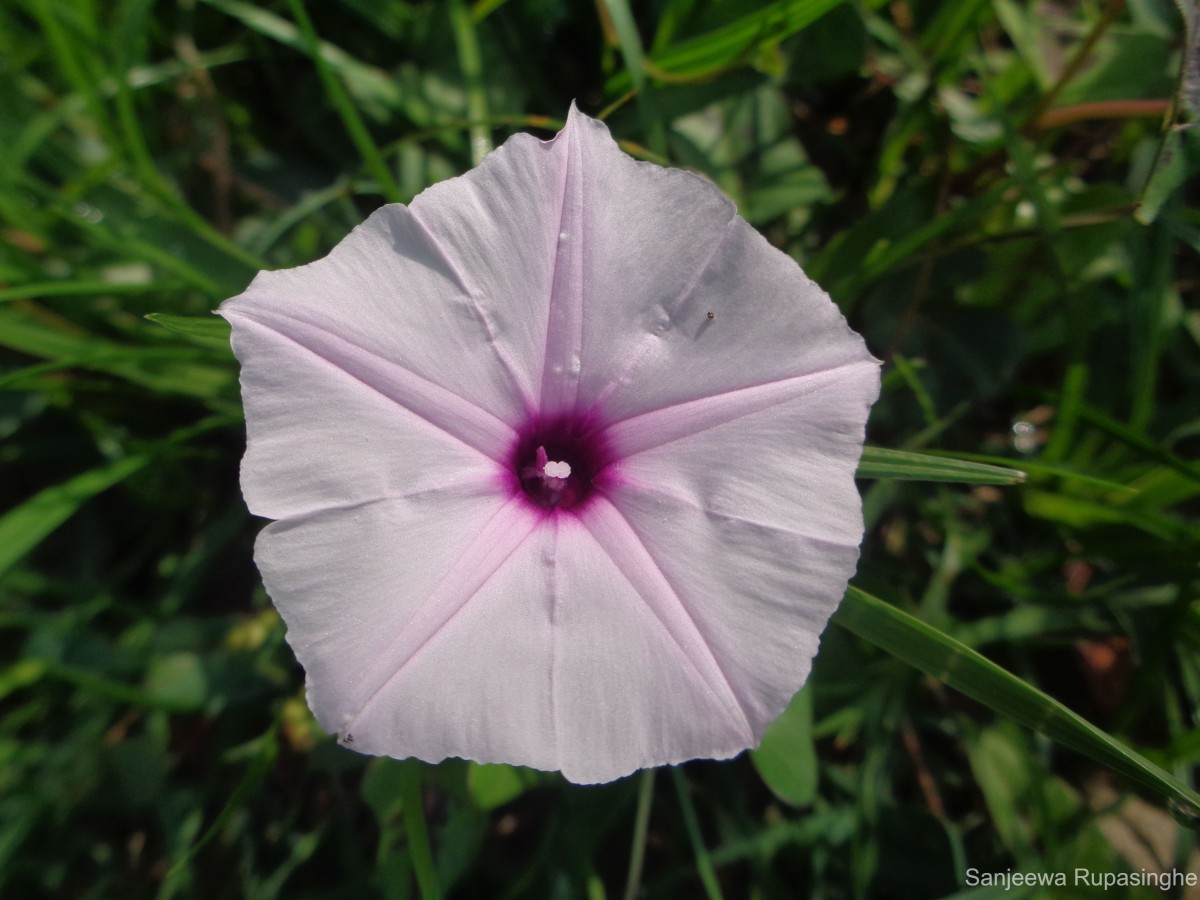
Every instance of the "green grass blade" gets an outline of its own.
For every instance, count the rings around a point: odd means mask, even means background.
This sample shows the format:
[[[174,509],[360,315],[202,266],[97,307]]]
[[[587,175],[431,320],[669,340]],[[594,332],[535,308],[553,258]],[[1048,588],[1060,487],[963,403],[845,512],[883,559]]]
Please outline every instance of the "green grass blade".
[[[402,110],[416,121],[421,120],[413,116],[412,104],[406,99],[401,84],[377,68],[360,62],[344,50],[325,41],[318,41],[315,52],[332,71],[343,79],[359,104],[374,110]],[[237,0],[204,0],[207,4],[236,19],[253,31],[281,44],[311,56],[313,48],[295,24],[262,7]]]
[[[642,771],[640,776],[631,850],[630,862],[623,894],[623,900],[636,900],[640,890],[648,827],[653,798],[656,769],[650,768]]]
[[[142,454],[128,457],[83,473],[62,483],[43,490],[0,517],[0,575],[4,574],[75,513],[90,498],[122,481],[141,469],[150,461],[151,456]]]
[[[725,26],[652,54],[645,63],[651,73],[665,80],[686,80],[709,77],[727,68],[751,60],[760,46],[775,43],[799,31],[841,4],[844,0],[779,0]],[[614,80],[608,87],[609,93],[624,93],[633,83],[627,75]]]
[[[44,281],[22,284],[0,289],[0,304],[19,300],[82,296],[89,297],[123,294],[141,295],[161,293],[171,293],[181,290],[182,284],[174,282],[117,282],[98,280]]]
[[[1178,472],[1190,480],[1200,483],[1200,466],[1184,460],[1165,449],[1141,432],[1134,429],[1098,410],[1087,405],[1081,405],[1078,411],[1079,418],[1149,457]]]
[[[834,619],[839,625],[990,708],[1102,764],[1172,802],[1179,813],[1191,823],[1200,823],[1200,795],[1140,754],[1116,740],[1060,703],[956,640],[895,607],[851,585]]]
[[[603,0],[604,4],[617,35],[626,69],[636,93],[639,114],[651,149],[662,157],[667,155],[666,135],[661,118],[652,97],[647,89],[644,52],[635,21],[627,0]]]
[[[410,855],[422,900],[440,900],[442,895],[437,876],[426,824],[421,788],[423,764],[416,760],[408,760],[401,769],[401,802]]]
[[[107,373],[152,390],[206,399],[219,397],[234,384],[233,372],[224,362],[198,347],[146,347],[115,342],[62,327],[56,327],[28,316],[24,316],[10,308],[0,308],[0,346],[47,360],[60,368],[79,366]],[[33,370],[14,372],[0,380],[19,379],[37,373]],[[53,365],[41,371],[52,371]]]
[[[199,853],[203,848],[220,835],[221,831],[232,816],[245,805],[269,773],[279,753],[279,724],[276,720],[266,734],[254,741],[254,752],[243,776],[219,814],[204,834],[188,848],[166,873],[165,880],[168,884],[183,872],[185,868]]]
[[[156,323],[173,332],[203,341],[207,345],[216,342],[225,347],[229,347],[231,329],[227,321],[217,316],[205,317],[182,316],[160,313],[146,314],[145,318]]]
[[[882,478],[974,484],[1009,485],[1025,481],[1025,473],[1016,469],[981,463],[911,452],[868,446],[864,450],[857,474],[861,478]]]
[[[151,452],[132,455],[93,469],[37,493],[0,517],[0,577],[7,572],[46,537],[71,517],[86,501],[131,476],[155,459],[162,450],[185,442],[196,436],[228,423],[230,419],[220,416],[210,416],[173,433]]]
[[[723,896],[709,852],[704,842],[695,808],[690,796],[687,782],[678,766],[671,766],[670,772],[679,796],[682,816],[695,857],[697,873],[704,888],[708,900],[723,900]]]
[[[366,168],[377,181],[381,193],[389,202],[398,203],[403,201],[403,195],[351,98],[327,62],[321,50],[320,42],[301,0],[289,0],[289,5],[303,38],[306,51],[315,64],[327,94],[339,115]]]
[[[490,132],[484,121],[488,118],[488,105],[484,82],[483,64],[474,21],[464,0],[450,0],[450,17],[461,68],[466,85],[468,119],[473,123],[470,127],[470,142],[473,165],[478,165],[492,148]]]
[[[1125,497],[1137,496],[1139,489],[1130,485],[1082,472],[1068,466],[1048,464],[1035,460],[1012,460],[1006,457],[971,453],[956,453],[954,458],[1000,466],[1012,466],[1026,475],[1041,478],[1054,478],[1064,481],[1101,489]]]

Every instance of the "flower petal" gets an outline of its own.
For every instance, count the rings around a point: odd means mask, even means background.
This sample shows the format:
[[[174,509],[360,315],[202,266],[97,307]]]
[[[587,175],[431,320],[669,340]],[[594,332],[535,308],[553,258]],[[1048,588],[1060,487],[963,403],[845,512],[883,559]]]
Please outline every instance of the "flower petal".
[[[555,517],[554,574],[554,710],[557,726],[560,766],[566,778],[579,784],[609,781],[643,767],[679,762],[696,757],[727,758],[752,743],[749,727],[721,672],[672,589],[618,513],[603,500],[582,520],[567,515]]]
[[[673,326],[681,304],[686,304],[714,254],[722,247],[735,219],[735,206],[708,181],[689,172],[638,162],[620,150],[603,124],[574,111],[560,139],[574,148],[568,182],[578,186],[564,205],[562,232],[570,239],[570,252],[579,262],[579,281],[567,283],[553,295],[555,305],[578,306],[579,332],[573,344],[564,342],[547,364],[578,373],[578,406],[589,408],[603,395],[631,361],[650,351]],[[567,248],[560,247],[560,259]]]
[[[791,258],[776,249],[741,219],[735,219],[704,271],[678,303],[667,326],[643,338],[639,351],[622,359],[622,371],[610,372],[608,386],[598,395],[605,414],[615,421],[664,407],[782,381],[873,360],[860,337],[851,330],[837,307]]]
[[[428,187],[409,206],[435,240],[452,255],[456,269],[467,274],[477,313],[486,324],[491,351],[501,357],[507,378],[529,411],[538,406],[546,347],[550,299],[552,293],[567,169],[567,142],[560,137],[546,143],[526,134],[515,135],[486,157],[482,164],[461,176]]]
[[[473,293],[473,288],[439,241],[410,209],[396,203],[380,208],[321,260],[296,268],[260,273],[242,294],[225,302],[221,314],[240,312],[260,318],[288,319],[339,340],[354,353],[370,354],[509,422],[527,411],[526,399],[508,375],[488,322]]]
[[[509,349],[512,367],[544,417],[590,405],[621,367],[621,360],[639,351],[646,338],[669,327],[674,307],[685,297],[724,237],[735,213],[733,205],[705,180],[688,172],[637,162],[620,150],[603,124],[572,109],[566,126],[553,141],[542,143],[517,134],[470,173],[427,189],[411,205],[442,245],[452,248],[459,269],[468,273],[497,343]],[[533,369],[521,364],[536,359]]]
[[[406,397],[397,392],[409,375],[370,355],[329,346],[330,336],[292,320],[264,313],[261,318],[245,313],[243,305],[221,309],[234,326],[233,344],[241,363],[241,380],[247,423],[247,450],[242,465],[242,488],[249,508],[255,514],[273,518],[288,518],[456,483],[494,484],[499,467],[480,448],[501,452],[512,432],[495,418],[435,386],[423,385],[435,397],[420,406],[420,391]],[[439,419],[450,431],[429,422]],[[340,350],[341,360],[333,361],[335,350]]]
[[[872,362],[845,367],[819,387],[771,405],[749,405],[742,415],[729,416],[625,457],[607,495],[675,591],[747,715],[755,743],[806,678],[822,632],[856,566],[862,532],[861,504],[853,481],[867,412],[878,391],[878,369]],[[613,442],[621,449],[624,440],[618,433]]]
[[[393,756],[416,756],[434,763],[452,755],[481,762],[516,763],[543,769],[558,768],[551,694],[553,636],[551,604],[547,589],[553,558],[550,532],[517,500],[500,509],[432,588],[422,596],[403,625],[389,629],[393,638],[378,652],[361,660],[362,678],[347,691],[339,691],[324,708],[322,695],[316,695],[313,708],[335,722],[343,741],[361,752]]]
[[[535,530],[537,519],[489,490],[457,488],[431,491],[270,525],[261,536],[255,553],[268,591],[277,601],[288,628],[288,640],[306,671],[309,704],[323,727],[360,752],[438,760],[454,754],[484,762],[517,761],[553,769],[555,752],[549,698],[551,637],[545,593],[546,533]]]

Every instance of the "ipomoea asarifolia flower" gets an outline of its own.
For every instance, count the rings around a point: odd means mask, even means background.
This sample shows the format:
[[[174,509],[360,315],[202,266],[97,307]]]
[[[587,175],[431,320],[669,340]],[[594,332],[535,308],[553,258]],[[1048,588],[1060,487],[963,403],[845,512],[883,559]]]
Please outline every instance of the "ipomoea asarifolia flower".
[[[634,161],[618,149],[604,125],[572,109],[566,128],[549,142],[518,134],[471,172],[429,188],[409,205],[383,206],[321,261],[261,275],[219,311],[232,325],[249,431],[241,481],[250,511],[273,520],[257,542],[256,559],[308,679],[308,700],[320,723],[347,746],[371,754],[439,760],[450,756],[560,770],[574,782],[604,782],[641,768],[699,757],[726,758],[755,743],[806,678],[822,631],[857,564],[862,506],[853,481],[868,411],[878,392],[878,365],[822,290],[744,222],[714,186],[693,174]]]

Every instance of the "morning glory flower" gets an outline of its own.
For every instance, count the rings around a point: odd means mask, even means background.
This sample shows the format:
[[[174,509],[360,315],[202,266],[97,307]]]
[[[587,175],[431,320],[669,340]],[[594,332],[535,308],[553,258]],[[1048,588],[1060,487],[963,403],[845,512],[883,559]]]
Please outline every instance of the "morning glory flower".
[[[826,294],[749,226],[715,187],[694,174],[635,161],[620,151],[604,125],[572,109],[566,128],[550,142],[518,134],[466,174],[431,187],[409,204],[384,206],[317,263],[262,274],[219,311],[232,325],[249,433],[241,480],[250,511],[272,520],[257,542],[256,560],[307,677],[307,698],[318,721],[344,745],[366,753],[437,761],[450,756],[561,771],[575,783],[605,782],[642,768],[700,757],[727,758],[755,744],[806,678],[822,631],[856,567],[863,526],[854,478],[868,411],[878,392],[878,365]]]

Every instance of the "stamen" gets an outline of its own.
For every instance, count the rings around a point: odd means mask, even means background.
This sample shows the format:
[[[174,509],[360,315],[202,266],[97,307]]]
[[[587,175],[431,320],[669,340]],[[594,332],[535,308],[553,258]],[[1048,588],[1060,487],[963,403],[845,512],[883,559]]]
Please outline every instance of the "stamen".
[[[543,471],[544,475],[548,478],[567,479],[571,474],[571,467],[566,461],[556,462],[551,461],[544,464]]]

